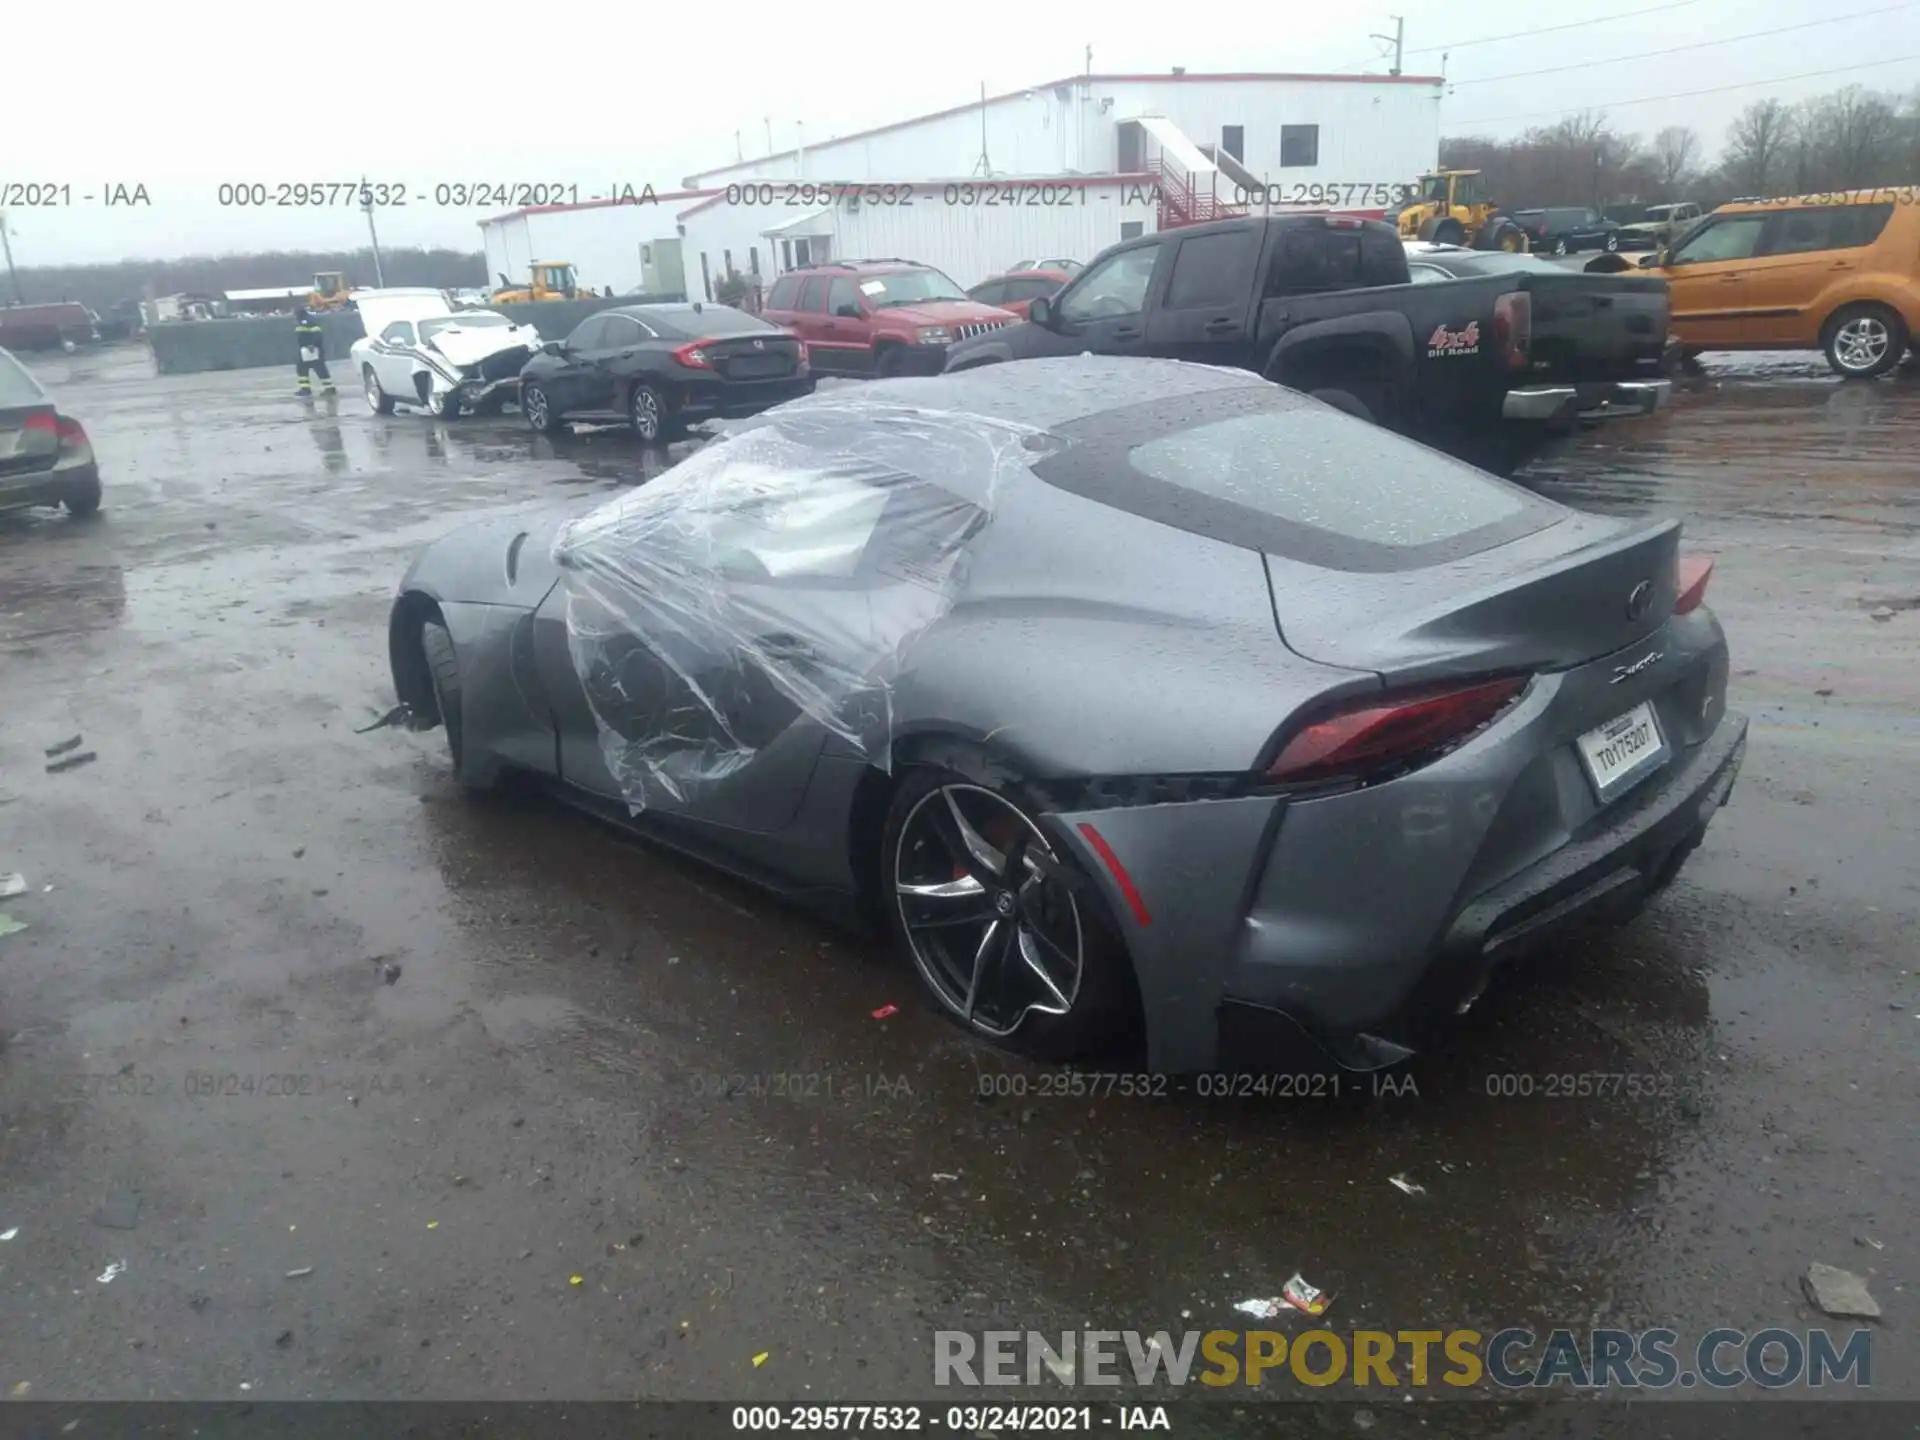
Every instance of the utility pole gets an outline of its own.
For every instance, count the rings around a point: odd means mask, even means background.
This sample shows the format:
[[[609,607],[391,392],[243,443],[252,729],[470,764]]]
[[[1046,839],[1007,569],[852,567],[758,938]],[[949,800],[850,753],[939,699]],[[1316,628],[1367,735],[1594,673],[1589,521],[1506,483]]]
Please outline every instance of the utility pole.
[[[7,211],[0,211],[0,249],[4,249],[6,263],[10,282],[13,293],[13,302],[17,305],[24,303],[11,251]]]
[[[375,222],[374,192],[363,176],[361,191],[361,205],[366,214],[372,246],[376,275],[376,285],[384,289],[384,271]]]
[[[990,178],[992,174],[988,151],[987,95],[984,79],[980,84],[981,107],[980,114],[982,149],[976,170],[983,178]]]
[[[1371,38],[1382,41],[1391,41],[1394,47],[1394,57],[1390,75],[1397,77],[1402,73],[1404,30],[1404,16],[1391,16],[1395,23],[1395,31],[1393,35],[1375,34]]]

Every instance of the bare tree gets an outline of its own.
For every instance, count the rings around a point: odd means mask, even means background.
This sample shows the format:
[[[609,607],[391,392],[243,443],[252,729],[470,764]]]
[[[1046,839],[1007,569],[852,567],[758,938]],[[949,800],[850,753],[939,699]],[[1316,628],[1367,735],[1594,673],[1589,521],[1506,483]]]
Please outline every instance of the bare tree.
[[[1683,126],[1671,126],[1662,129],[1654,138],[1652,150],[1653,170],[1664,197],[1672,198],[1694,169],[1694,163],[1700,153],[1700,137],[1693,129]]]
[[[1723,175],[1737,194],[1768,196],[1790,139],[1791,117],[1788,108],[1777,98],[1770,97],[1748,105],[1730,126],[1722,164]]]

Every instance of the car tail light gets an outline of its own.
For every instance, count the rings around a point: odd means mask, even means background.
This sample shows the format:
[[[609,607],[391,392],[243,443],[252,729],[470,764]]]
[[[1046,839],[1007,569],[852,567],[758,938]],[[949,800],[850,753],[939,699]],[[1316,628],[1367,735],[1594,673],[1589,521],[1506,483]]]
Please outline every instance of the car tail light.
[[[1287,783],[1361,777],[1394,765],[1424,757],[1433,758],[1470,738],[1506,708],[1526,688],[1527,678],[1514,676],[1466,685],[1406,692],[1398,696],[1372,697],[1309,724],[1293,735],[1265,771],[1268,780]]]
[[[37,432],[58,436],[59,426],[54,415],[46,412],[37,412],[27,416],[21,424],[21,429],[24,434],[31,434]]]
[[[798,369],[805,370],[810,368],[810,351],[805,341],[797,341],[798,355]]]
[[[1673,614],[1687,614],[1702,605],[1715,562],[1705,557],[1681,557],[1678,562],[1678,595],[1673,608]]]
[[[1505,364],[1511,368],[1521,368],[1529,363],[1531,335],[1531,298],[1529,292],[1517,291],[1503,294],[1496,298],[1494,317],[1494,335]]]
[[[1359,217],[1343,215],[1328,215],[1323,218],[1326,225],[1333,228],[1352,229],[1362,228],[1364,221]]]
[[[672,351],[675,360],[684,367],[709,370],[714,368],[703,347],[713,343],[712,339],[700,339]]]
[[[83,426],[76,420],[60,415],[56,420],[55,431],[60,448],[64,452],[80,450],[89,446],[89,439]]]

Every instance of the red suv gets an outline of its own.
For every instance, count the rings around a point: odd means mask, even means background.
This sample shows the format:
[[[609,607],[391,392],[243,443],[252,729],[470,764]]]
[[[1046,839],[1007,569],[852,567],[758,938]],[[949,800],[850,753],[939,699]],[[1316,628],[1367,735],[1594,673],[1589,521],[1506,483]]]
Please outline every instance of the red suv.
[[[886,377],[940,374],[949,345],[1016,322],[1010,312],[970,300],[944,273],[910,261],[891,259],[829,262],[794,270],[776,280],[763,307],[762,318],[795,333],[807,346],[816,373]]]

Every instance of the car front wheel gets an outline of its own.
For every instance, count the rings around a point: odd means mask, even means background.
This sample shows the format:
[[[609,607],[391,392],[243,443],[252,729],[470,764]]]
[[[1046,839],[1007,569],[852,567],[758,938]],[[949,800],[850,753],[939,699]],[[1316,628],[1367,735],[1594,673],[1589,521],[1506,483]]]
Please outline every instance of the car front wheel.
[[[1017,783],[989,787],[949,769],[927,767],[910,770],[891,803],[883,845],[885,897],[892,934],[941,1011],[982,1038],[1050,1059],[1065,1060],[1093,1054],[1116,1042],[1129,1028],[1133,990],[1123,950],[1106,919],[1100,897],[1067,856],[1056,851],[1036,822],[1039,806]]]
[[[526,384],[522,389],[520,400],[521,410],[530,427],[539,433],[552,434],[560,428],[561,418],[558,411],[554,409],[544,388],[537,384]]]

